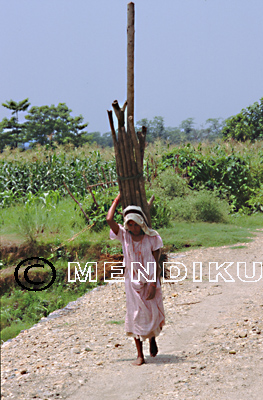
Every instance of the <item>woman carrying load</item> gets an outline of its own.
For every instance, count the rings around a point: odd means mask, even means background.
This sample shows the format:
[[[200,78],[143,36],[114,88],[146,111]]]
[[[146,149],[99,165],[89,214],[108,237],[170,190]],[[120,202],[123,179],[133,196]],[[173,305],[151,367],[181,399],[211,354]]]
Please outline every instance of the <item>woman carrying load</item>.
[[[137,358],[132,365],[140,365],[145,363],[142,341],[149,339],[150,354],[153,358],[157,355],[158,349],[155,338],[159,335],[165,322],[165,318],[160,281],[159,261],[160,253],[160,249],[163,245],[162,239],[156,231],[148,227],[146,217],[140,207],[134,206],[129,206],[123,210],[124,222],[124,226],[117,224],[114,220],[114,214],[117,206],[120,200],[120,193],[113,202],[107,214],[107,222],[111,228],[110,235],[110,239],[118,239],[122,244],[124,257],[126,302],[127,309],[125,323],[126,335],[134,337],[137,351]],[[138,271],[140,268],[140,263],[148,272],[147,281]],[[133,278],[131,264],[133,261]],[[147,270],[147,263],[149,263],[149,270]]]

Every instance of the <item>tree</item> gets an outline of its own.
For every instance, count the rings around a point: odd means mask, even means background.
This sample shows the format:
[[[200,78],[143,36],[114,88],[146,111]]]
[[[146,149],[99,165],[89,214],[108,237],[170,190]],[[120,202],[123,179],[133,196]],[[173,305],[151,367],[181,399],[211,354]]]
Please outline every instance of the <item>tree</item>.
[[[13,148],[17,147],[19,136],[17,125],[14,117],[13,116],[10,120],[5,117],[0,123],[0,148],[1,152],[5,147],[5,146],[9,146]]]
[[[187,118],[187,119],[182,121],[179,127],[181,131],[182,135],[182,141],[198,141],[200,138],[200,131],[194,128],[194,118]]]
[[[210,118],[206,120],[205,125],[206,126],[201,125],[201,128],[197,130],[198,140],[207,140],[212,141],[216,139],[217,138],[222,137],[222,130],[225,125],[225,121],[221,118]]]
[[[2,106],[11,110],[13,115],[10,119],[4,118],[1,124],[1,142],[3,141],[4,145],[10,145],[12,149],[17,147],[19,143],[24,143],[25,139],[24,124],[19,123],[18,117],[18,113],[26,111],[30,105],[28,98],[27,98],[19,102],[13,101],[15,100],[6,101],[6,103],[2,103]],[[3,148],[3,143],[1,143],[1,147]]]
[[[30,109],[28,115],[25,117],[27,121],[26,124],[27,141],[33,141],[42,145],[55,141],[59,144],[72,143],[77,147],[82,145],[86,142],[90,140],[85,129],[88,125],[88,123],[83,123],[83,119],[82,115],[73,118],[70,114],[72,110],[69,109],[65,103],[59,103],[58,106],[53,105],[49,106],[45,105],[40,107],[35,106]]]
[[[166,140],[170,142],[168,143],[175,144],[180,144],[182,140],[181,139],[181,130],[177,127],[168,127],[165,129],[166,133]]]
[[[153,140],[160,139],[166,139],[166,133],[164,125],[164,118],[160,116],[155,116],[153,120],[152,122],[151,120],[152,126],[152,134]]]
[[[0,122],[0,151],[2,151],[3,150],[5,146],[12,145],[12,137],[10,129],[7,128],[8,124],[8,120],[9,119],[5,118]]]
[[[208,127],[206,129],[207,134],[209,138],[213,138],[220,137],[222,134],[222,130],[225,124],[225,121],[221,118],[210,118],[206,120],[206,125],[208,125]]]
[[[11,110],[12,110],[12,114],[13,116],[15,113],[17,121],[18,121],[18,112],[25,112],[30,105],[28,98],[25,99],[19,102],[15,102],[14,100],[6,101],[6,103],[2,103],[3,106]]]
[[[90,140],[91,144],[92,143],[96,142],[99,145],[104,148],[107,147],[112,147],[113,145],[113,141],[111,132],[107,132],[103,134],[102,134],[99,132],[91,132],[88,136]]]
[[[233,116],[226,120],[226,124],[222,131],[222,133],[225,139],[229,139],[231,138],[240,141],[263,139],[263,96],[260,100],[260,103],[256,102],[252,105],[246,108],[247,109],[242,109],[240,113],[235,116]]]
[[[148,143],[153,142],[157,139],[159,139],[166,140],[167,136],[164,124],[164,118],[160,116],[155,116],[153,120],[149,120],[145,118],[144,118],[137,122],[136,127],[137,131],[141,130],[141,127],[144,126],[147,128],[147,134],[146,139]]]

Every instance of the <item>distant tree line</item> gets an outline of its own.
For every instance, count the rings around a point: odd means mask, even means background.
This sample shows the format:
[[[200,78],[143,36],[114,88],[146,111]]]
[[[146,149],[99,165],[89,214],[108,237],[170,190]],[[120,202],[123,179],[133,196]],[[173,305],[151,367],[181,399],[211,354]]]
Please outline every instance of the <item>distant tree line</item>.
[[[71,117],[71,111],[65,103],[60,103],[56,106],[33,106],[29,109],[30,104],[28,98],[18,102],[11,100],[1,104],[11,111],[11,119],[5,118],[0,122],[0,151],[9,145],[12,149],[19,146],[24,147],[25,143],[47,145],[72,143],[76,148],[88,142],[90,143],[95,142],[103,147],[113,146],[111,131],[105,133],[95,132],[89,133],[85,130],[89,124],[84,122],[83,116]],[[181,122],[180,127],[165,127],[163,117],[157,115],[152,121],[145,118],[137,122],[136,129],[140,131],[142,126],[147,126],[147,142],[150,143],[158,139],[173,144],[178,144],[186,142],[197,142],[205,140],[212,141],[217,138],[233,139],[241,141],[263,139],[263,97],[258,104],[257,102],[243,110],[238,114],[225,120],[221,118],[211,118],[206,121],[204,125],[199,128],[195,128],[195,123],[193,118],[189,118]],[[24,122],[19,121],[19,113],[27,112]]]
[[[143,125],[147,127],[147,142],[151,143],[158,139],[164,141],[166,141],[172,144],[179,144],[185,142],[201,141],[205,139],[211,140],[211,141],[221,136],[221,132],[225,122],[221,118],[209,119],[206,122],[206,126],[201,128],[195,128],[194,118],[189,118],[181,123],[179,127],[171,128],[173,127],[165,127],[164,122],[164,118],[160,116],[156,116],[152,121],[145,118],[137,122],[135,129],[140,131]],[[89,134],[88,136],[91,142],[95,142],[103,147],[113,146],[112,133],[108,132],[102,134],[99,132],[94,132]]]

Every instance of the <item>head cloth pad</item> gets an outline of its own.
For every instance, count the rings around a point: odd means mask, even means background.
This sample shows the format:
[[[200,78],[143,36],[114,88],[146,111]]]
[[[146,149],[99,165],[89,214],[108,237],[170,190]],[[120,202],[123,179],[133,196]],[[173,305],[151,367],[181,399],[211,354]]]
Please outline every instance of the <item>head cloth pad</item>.
[[[123,212],[124,220],[124,227],[127,231],[128,229],[128,222],[129,220],[133,220],[135,222],[139,225],[140,225],[145,234],[149,235],[150,236],[157,236],[158,232],[148,227],[148,223],[147,218],[143,211],[142,211],[141,207],[132,205],[125,208]]]

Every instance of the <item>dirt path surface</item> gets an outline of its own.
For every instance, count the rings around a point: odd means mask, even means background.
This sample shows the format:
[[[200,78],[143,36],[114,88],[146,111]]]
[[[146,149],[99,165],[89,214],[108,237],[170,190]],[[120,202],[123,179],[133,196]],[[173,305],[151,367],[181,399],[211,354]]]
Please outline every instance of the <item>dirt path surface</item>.
[[[21,400],[38,399],[99,400],[172,399],[232,400],[263,399],[263,277],[257,282],[242,282],[237,275],[237,262],[246,262],[252,273],[252,262],[263,262],[263,231],[258,231],[254,241],[240,245],[194,250],[177,254],[170,254],[170,261],[182,262],[188,269],[187,279],[177,284],[162,283],[166,316],[166,325],[158,339],[159,353],[156,358],[149,357],[148,342],[144,344],[146,363],[139,367],[132,366],[131,362],[136,356],[134,341],[124,335],[125,301],[124,284],[116,283],[94,290],[64,309],[53,313],[31,329],[21,333],[13,340],[5,343],[2,347],[2,398]],[[209,282],[209,262],[234,262],[227,270],[235,282],[225,282],[220,276],[217,282]],[[203,262],[203,282],[193,282],[193,262]],[[259,278],[261,269],[260,264],[255,264],[255,273]],[[221,267],[218,271],[226,278],[230,278]],[[211,279],[216,273],[215,268],[211,269]],[[240,268],[240,277],[244,278],[243,269]],[[196,270],[195,278],[201,275]]]

